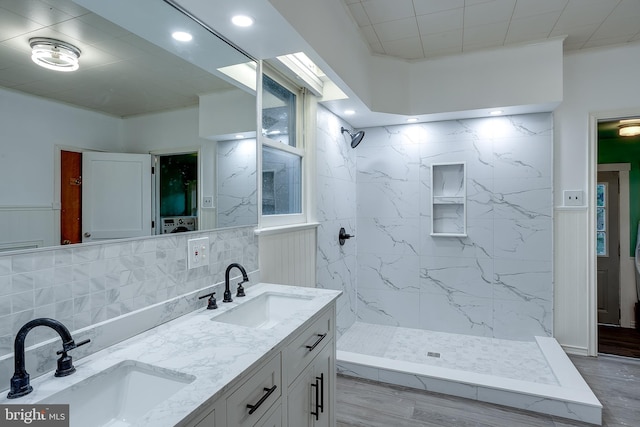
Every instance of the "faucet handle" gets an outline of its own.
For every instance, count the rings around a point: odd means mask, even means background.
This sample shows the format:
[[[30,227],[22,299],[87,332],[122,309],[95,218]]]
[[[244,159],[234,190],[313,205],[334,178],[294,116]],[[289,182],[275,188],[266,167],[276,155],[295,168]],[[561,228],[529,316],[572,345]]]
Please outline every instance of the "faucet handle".
[[[243,281],[238,283],[236,297],[242,297],[246,296],[244,288],[242,285],[244,283],[248,281],[244,280]]]
[[[216,309],[218,308],[216,300],[215,296],[214,298],[215,292],[212,292],[212,293],[205,295],[199,297],[199,299],[203,299],[204,298],[209,297],[208,302],[207,309],[211,310],[212,309]]]
[[[72,362],[72,357],[66,353],[71,350],[86,344],[90,342],[89,338],[78,343],[77,344],[73,341],[67,343],[63,343],[63,349],[55,353],[62,356],[57,360],[57,368],[54,377],[62,377],[67,376],[73,374],[76,370]]]

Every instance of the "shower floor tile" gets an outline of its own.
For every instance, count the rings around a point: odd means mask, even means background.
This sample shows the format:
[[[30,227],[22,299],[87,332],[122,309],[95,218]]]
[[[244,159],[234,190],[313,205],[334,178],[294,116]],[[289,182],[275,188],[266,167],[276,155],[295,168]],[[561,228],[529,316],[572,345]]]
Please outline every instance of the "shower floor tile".
[[[558,382],[545,357],[536,342],[515,341],[406,328],[356,322],[342,335],[337,344],[338,350],[402,361],[496,376],[518,380],[558,386]]]

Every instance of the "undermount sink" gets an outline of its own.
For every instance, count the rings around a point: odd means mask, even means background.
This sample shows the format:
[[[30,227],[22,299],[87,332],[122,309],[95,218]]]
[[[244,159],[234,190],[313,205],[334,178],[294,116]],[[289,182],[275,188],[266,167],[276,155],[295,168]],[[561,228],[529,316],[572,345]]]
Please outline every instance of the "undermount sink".
[[[123,427],[135,425],[137,419],[154,407],[163,402],[183,387],[195,380],[194,376],[130,360],[126,360],[100,372],[37,403],[60,404],[69,404],[70,418],[70,427],[102,426]]]
[[[268,329],[273,327],[303,307],[314,298],[311,297],[270,292],[267,292],[253,299],[242,303],[226,312],[212,318],[213,321],[260,329]]]

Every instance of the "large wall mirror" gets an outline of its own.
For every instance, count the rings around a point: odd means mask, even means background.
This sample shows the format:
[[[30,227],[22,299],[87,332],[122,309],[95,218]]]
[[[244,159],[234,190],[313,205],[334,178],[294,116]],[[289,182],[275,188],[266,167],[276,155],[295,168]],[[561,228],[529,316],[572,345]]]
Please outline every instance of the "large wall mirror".
[[[120,238],[257,224],[256,133],[256,62],[164,0],[0,0],[0,114],[2,149],[0,153],[0,252]],[[78,59],[78,70],[70,71],[75,55]],[[36,60],[53,69],[37,65]]]

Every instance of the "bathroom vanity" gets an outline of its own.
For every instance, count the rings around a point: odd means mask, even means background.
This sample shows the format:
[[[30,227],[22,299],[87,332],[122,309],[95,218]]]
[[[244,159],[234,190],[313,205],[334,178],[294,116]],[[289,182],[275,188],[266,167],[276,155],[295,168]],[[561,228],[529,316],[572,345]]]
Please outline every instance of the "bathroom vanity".
[[[321,289],[295,287],[262,283],[247,288],[247,296],[228,303],[220,303],[218,310],[201,309],[75,361],[76,372],[68,377],[54,378],[52,372],[32,380],[33,392],[17,399],[0,398],[2,404],[43,404],[70,403],[70,426],[92,427],[115,422],[124,426],[217,426],[335,426],[335,301],[341,292]]]

